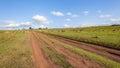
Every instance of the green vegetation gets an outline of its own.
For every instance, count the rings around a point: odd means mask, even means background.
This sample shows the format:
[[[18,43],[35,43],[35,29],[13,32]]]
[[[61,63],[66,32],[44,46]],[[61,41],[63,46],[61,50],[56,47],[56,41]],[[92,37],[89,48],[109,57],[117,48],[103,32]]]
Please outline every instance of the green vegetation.
[[[57,53],[53,48],[48,45],[46,45],[42,47],[43,50],[47,52],[47,54],[49,54],[52,61],[56,64],[62,67],[63,68],[74,68],[67,62],[66,61],[66,57],[64,55],[60,54]]]
[[[35,37],[44,45],[41,47],[44,52],[47,53],[53,62],[63,68],[73,68],[66,60],[67,57],[61,54],[57,53],[55,49],[49,45],[45,43],[45,42],[38,37]]]
[[[30,43],[28,31],[0,31],[0,68],[29,68],[33,67],[32,68],[34,67],[33,62],[31,57],[32,53],[31,49],[32,51],[32,49],[30,45]]]
[[[118,63],[114,61],[108,59],[98,55],[85,51],[76,47],[66,44],[54,39],[47,37],[49,36],[44,35],[46,38],[53,42],[66,48],[77,54],[86,56],[87,57],[91,59],[96,60],[96,62],[97,62],[104,65],[105,67],[106,68],[120,68],[120,63]]]
[[[10,30],[12,31],[8,30],[6,31],[0,31],[0,43],[3,43],[8,40],[13,36],[15,36],[13,35],[17,32],[15,31],[14,31]]]
[[[112,48],[116,49],[120,49],[120,26],[100,26],[96,27],[92,27],[80,28],[68,28],[54,29],[38,30],[42,32],[48,32],[46,33],[57,35],[71,39],[84,42],[95,44],[103,46]]]

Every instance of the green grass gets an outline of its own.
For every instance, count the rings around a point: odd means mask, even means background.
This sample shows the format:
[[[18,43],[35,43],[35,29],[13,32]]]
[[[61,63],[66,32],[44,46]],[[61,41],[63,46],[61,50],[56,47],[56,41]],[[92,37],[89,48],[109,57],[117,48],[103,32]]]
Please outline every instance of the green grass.
[[[55,64],[60,66],[62,68],[72,68],[74,67],[70,65],[66,60],[67,57],[61,54],[57,53],[57,52],[54,48],[47,44],[42,40],[38,37],[36,37],[38,40],[39,41],[44,45],[40,48],[44,51],[44,52],[48,54],[51,60],[51,62],[52,60],[54,64],[55,62]]]
[[[64,55],[60,54],[59,54],[51,47],[48,45],[46,45],[42,47],[43,50],[47,52],[47,54],[49,54],[51,59],[54,63],[58,65],[62,68],[73,68],[73,66],[72,66],[66,61],[66,57]]]
[[[53,29],[39,30],[41,32],[46,32],[52,34],[57,35],[68,38],[79,41],[90,43],[99,45],[108,47],[116,49],[120,49],[120,26],[99,26],[97,27],[93,27],[79,28],[65,28],[57,29]]]
[[[2,37],[3,39],[0,39],[0,41],[4,41],[5,42],[0,42],[0,68],[34,68],[34,65],[31,57],[32,53],[32,49],[30,45],[29,35],[28,32],[24,31],[11,31],[13,32],[9,31],[7,33],[9,34],[5,34],[3,33],[4,35],[4,37]],[[4,39],[4,38],[8,36],[9,35],[9,39]],[[3,32],[7,32],[5,31],[4,31]],[[15,34],[13,33],[15,32]],[[1,34],[0,36],[2,36]]]
[[[46,38],[53,42],[66,48],[77,54],[82,55],[83,55],[98,62],[99,63],[103,64],[105,67],[106,68],[120,68],[120,63],[118,63],[114,61],[108,59],[98,55],[85,51],[76,47],[66,44],[54,39],[47,37],[49,36],[44,35]]]

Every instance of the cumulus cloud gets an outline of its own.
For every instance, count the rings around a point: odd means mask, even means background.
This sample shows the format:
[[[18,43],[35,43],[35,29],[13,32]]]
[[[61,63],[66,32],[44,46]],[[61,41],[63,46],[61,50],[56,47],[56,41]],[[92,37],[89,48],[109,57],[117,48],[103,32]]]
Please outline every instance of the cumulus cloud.
[[[21,23],[18,25],[25,27],[31,26],[32,24],[32,22],[23,22],[25,23]]]
[[[64,28],[65,27],[67,28],[71,26],[67,24],[64,24]]]
[[[0,28],[13,28],[24,27],[28,27],[32,25],[32,22],[27,21],[29,22],[17,22],[13,20],[0,20],[0,24],[3,26],[0,26]]]
[[[12,28],[23,27],[28,27],[32,25],[32,23],[30,22],[25,22],[23,23],[10,23],[4,26],[4,27],[8,28]]]
[[[53,11],[50,13],[56,16],[64,16],[64,13],[57,11]]]
[[[111,24],[120,24],[120,18],[111,18],[110,21]]]
[[[51,22],[45,17],[46,16],[36,15],[32,17],[33,19],[34,20],[39,22],[43,24],[49,24]]]
[[[76,18],[80,16],[78,14],[74,14],[70,12],[67,12],[66,16],[67,15],[71,17],[72,18]]]
[[[113,15],[109,14],[104,14],[106,15],[101,15],[98,17],[103,18],[109,18]]]
[[[88,27],[93,26],[97,26],[97,25],[93,23],[85,22],[86,23],[82,23],[80,27]]]
[[[86,17],[89,13],[89,11],[84,11],[83,13]]]
[[[116,22],[120,21],[120,18],[111,18],[110,21]]]
[[[71,19],[69,18],[67,18],[66,21],[71,21]]]
[[[45,28],[45,25],[40,25],[40,28]]]
[[[21,24],[13,23],[9,23],[11,24],[7,24],[5,27],[9,28],[13,28],[21,26],[19,25]]]

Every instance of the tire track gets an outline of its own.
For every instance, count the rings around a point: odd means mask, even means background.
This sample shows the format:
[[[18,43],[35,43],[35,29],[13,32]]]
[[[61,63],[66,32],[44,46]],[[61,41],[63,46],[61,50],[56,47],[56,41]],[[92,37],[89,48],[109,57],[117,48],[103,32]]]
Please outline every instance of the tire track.
[[[75,46],[81,49],[83,49],[90,52],[94,53],[98,55],[100,55],[107,58],[120,63],[120,51],[118,50],[116,50],[104,47],[98,46],[91,44],[90,44],[79,42],[65,38],[59,36],[47,34],[49,36],[52,38],[53,38],[60,41],[68,44],[71,45]]]
[[[67,57],[68,58],[66,58],[69,63],[76,68],[104,68],[102,66],[98,64],[94,61],[90,59],[87,58],[87,57],[79,55],[76,54],[61,46],[57,44],[46,39],[43,35],[38,33],[39,37],[47,44],[53,47],[58,53],[62,54]]]
[[[35,65],[36,68],[53,68],[55,67],[51,65],[45,57],[45,56],[42,51],[40,47],[43,45],[39,42],[37,40],[33,34],[31,30],[30,35],[31,43],[32,45],[34,58],[33,58]]]

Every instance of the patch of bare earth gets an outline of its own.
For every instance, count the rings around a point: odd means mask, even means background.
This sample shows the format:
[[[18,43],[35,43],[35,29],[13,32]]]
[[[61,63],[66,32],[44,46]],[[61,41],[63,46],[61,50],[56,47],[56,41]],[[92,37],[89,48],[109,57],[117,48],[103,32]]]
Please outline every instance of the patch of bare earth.
[[[63,47],[58,44],[56,44],[56,43],[51,41],[47,39],[43,36],[41,35],[43,34],[38,34],[38,35],[44,42],[50,46],[51,46],[59,53],[64,55],[65,57],[66,55],[66,59],[73,67],[78,68],[102,68],[104,67],[99,64],[95,62],[97,61],[95,61],[90,59],[84,56],[76,54],[67,49]]]
[[[48,58],[45,58],[49,56],[41,50],[41,47],[44,45],[40,44],[42,43],[38,41],[34,35],[32,31],[30,31],[30,37],[33,51],[33,59],[35,64],[35,68],[59,68],[51,62],[49,60],[51,59],[46,59]]]

